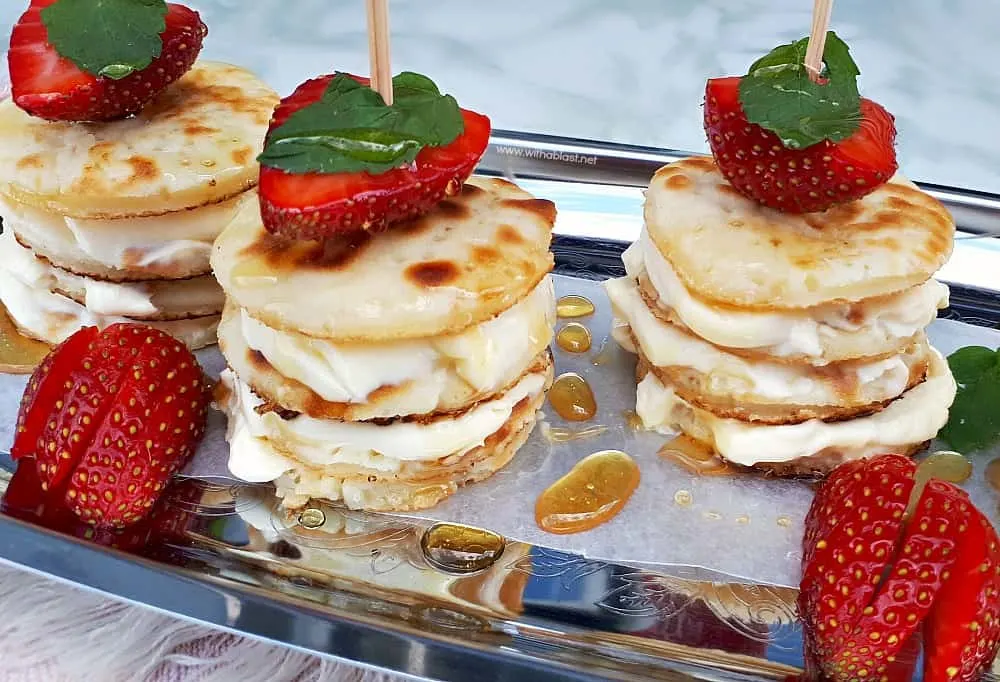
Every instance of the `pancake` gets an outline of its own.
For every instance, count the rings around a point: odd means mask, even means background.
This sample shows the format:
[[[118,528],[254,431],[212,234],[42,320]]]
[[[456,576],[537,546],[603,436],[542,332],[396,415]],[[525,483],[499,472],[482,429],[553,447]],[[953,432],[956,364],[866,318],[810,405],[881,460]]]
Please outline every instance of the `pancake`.
[[[103,315],[95,313],[79,303],[63,295],[43,289],[33,289],[6,270],[0,267],[0,301],[6,308],[15,325],[22,334],[52,345],[58,344],[83,327],[88,326],[106,327],[118,322],[138,322],[165,331],[193,349],[197,349],[216,343],[216,331],[219,320],[219,314],[164,321],[140,320],[118,315]]]
[[[351,508],[378,511],[428,509],[456,491],[459,486],[485,479],[507,463],[530,435],[554,372],[548,357],[540,366],[525,373],[513,387],[501,395],[460,412],[420,418],[371,422],[343,422],[275,412],[229,371],[223,373],[223,382],[231,388],[224,406],[229,415],[230,469],[238,478],[253,482],[274,481],[285,506],[297,507],[306,504],[311,497],[344,502]]]
[[[106,220],[73,218],[42,211],[14,201],[0,199],[0,210],[5,228],[14,232],[20,242],[59,267],[77,274],[109,281],[135,281],[165,279],[182,279],[211,273],[210,256],[214,240],[235,217],[244,202],[257,206],[256,192],[250,191],[235,198],[197,208],[148,217]]]
[[[849,361],[817,367],[806,363],[796,364],[750,359],[730,353],[656,317],[649,309],[631,279],[621,278],[604,283],[616,318],[612,333],[620,345],[641,355],[657,368],[657,375],[678,383],[678,391],[701,406],[713,408],[727,414],[763,421],[784,423],[812,418],[843,418],[877,410],[881,403],[895,398],[923,378],[930,350],[923,336],[904,353],[875,360]]]
[[[953,249],[954,220],[940,203],[899,174],[861,200],[834,207],[823,213],[795,215],[773,211],[742,196],[727,183],[710,158],[689,158],[662,167],[655,175],[646,194],[645,223],[651,239],[686,288],[712,303],[756,310],[788,310],[894,294],[927,281],[948,259]],[[808,172],[804,170],[803,180],[808,182]]]
[[[825,473],[844,461],[890,452],[913,453],[934,437],[947,421],[949,408],[956,394],[956,385],[945,359],[936,351],[932,351],[927,379],[904,394],[877,413],[855,419],[831,422],[816,420],[784,425],[761,425],[718,416],[684,401],[670,385],[663,382],[645,367],[639,366],[636,411],[645,427],[667,434],[679,431],[712,448],[722,457],[739,465],[762,468],[780,474]]]
[[[258,173],[257,157],[278,96],[250,72],[236,66],[201,61],[134,118],[99,124],[48,121],[34,118],[16,107],[10,99],[0,102],[0,193],[22,204],[53,213],[78,218],[101,219],[155,215],[202,206],[231,198],[256,185]]]
[[[639,240],[622,255],[629,276],[638,281],[640,292],[650,310],[658,317],[731,352],[750,358],[789,362],[807,362],[818,365],[865,358],[877,358],[905,351],[937,316],[938,310],[948,306],[949,291],[946,285],[932,279],[899,293],[852,303],[834,303],[796,310],[778,311],[757,311],[710,304],[686,289],[644,232]]]
[[[555,315],[552,282],[547,278],[522,301],[490,321],[454,336],[374,344],[336,344],[290,332],[276,332],[231,305],[225,311],[219,330],[220,347],[230,367],[263,398],[286,409],[321,418],[360,420],[458,410],[503,391],[548,353]]]
[[[140,320],[174,320],[220,314],[225,296],[213,277],[205,276],[184,280],[161,280],[132,283],[103,282],[71,273],[51,265],[47,260],[38,257],[17,242],[10,231],[0,234],[0,266],[30,288],[54,292],[85,306],[96,315],[118,315]]]
[[[265,232],[257,207],[247,206],[218,239],[212,255],[212,268],[228,296],[255,318],[274,329],[291,331],[339,342],[383,342],[454,334],[492,318],[526,297],[549,272],[554,264],[549,248],[556,209],[550,201],[537,199],[503,179],[473,178],[466,184],[461,194],[441,202],[431,213],[374,236],[364,233],[347,241],[327,242],[288,241]]]

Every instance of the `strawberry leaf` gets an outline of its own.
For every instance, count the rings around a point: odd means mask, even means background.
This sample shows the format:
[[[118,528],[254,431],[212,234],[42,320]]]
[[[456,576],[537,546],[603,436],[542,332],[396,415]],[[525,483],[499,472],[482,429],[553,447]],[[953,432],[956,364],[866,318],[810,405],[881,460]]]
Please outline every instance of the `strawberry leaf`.
[[[58,0],[41,11],[41,18],[47,30],[48,41],[60,55],[68,59],[81,69],[96,76],[119,80],[147,67],[161,54],[162,42],[160,36],[166,28],[167,3],[163,0]]]
[[[775,133],[788,149],[802,149],[826,140],[838,142],[851,136],[858,128],[862,119],[857,79],[860,72],[845,43],[832,31],[827,34],[824,55],[823,84],[816,83],[811,80],[804,64],[808,38],[780,46],[754,63],[739,84],[740,102],[749,121]]]
[[[293,173],[345,173],[366,172],[377,174],[411,163],[424,147],[448,145],[464,131],[463,117],[456,100],[449,95],[442,95],[431,79],[416,73],[404,72],[393,78],[394,105],[388,106],[378,93],[345,74],[337,74],[330,82],[321,99],[297,111],[268,136],[265,149],[258,159],[263,165]]]
[[[967,452],[983,449],[1000,439],[1000,412],[997,408],[1000,403],[1000,352],[981,347],[964,347],[949,356],[949,364],[959,386],[955,400],[951,408],[948,422],[938,436],[957,450]]]

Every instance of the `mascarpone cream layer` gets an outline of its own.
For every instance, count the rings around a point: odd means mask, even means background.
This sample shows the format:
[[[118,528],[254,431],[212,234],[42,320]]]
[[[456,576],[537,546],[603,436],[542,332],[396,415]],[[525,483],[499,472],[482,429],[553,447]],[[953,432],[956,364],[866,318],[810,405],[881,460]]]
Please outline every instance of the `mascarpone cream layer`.
[[[221,379],[230,390],[227,411],[229,415],[230,471],[240,479],[251,482],[270,482],[301,467],[296,460],[315,468],[338,466],[392,472],[398,471],[403,462],[431,462],[449,456],[459,456],[480,446],[510,418],[516,405],[525,398],[537,396],[544,388],[546,377],[543,373],[527,374],[503,395],[482,403],[455,417],[446,417],[427,423],[397,421],[389,424],[318,419],[303,414],[287,420],[272,412],[257,413],[256,408],[263,403],[233,372],[225,370]]]
[[[137,319],[157,317],[166,312],[176,314],[207,308],[216,311],[221,309],[224,296],[220,287],[208,278],[171,282],[166,285],[177,290],[169,295],[163,288],[148,282],[128,283],[106,282],[74,274],[55,267],[37,257],[17,241],[9,230],[0,235],[0,266],[34,293],[33,298],[44,301],[48,299],[43,292],[76,292],[82,296],[85,308],[95,315],[132,317]],[[171,302],[173,310],[165,310],[155,301],[154,297]]]
[[[693,295],[685,286],[669,263],[658,250],[644,228],[639,239],[622,255],[626,270],[632,279],[645,272],[663,305],[672,309],[683,323],[696,334],[717,345],[739,349],[754,349],[781,357],[801,355],[818,359],[823,357],[826,349],[837,344],[845,335],[864,334],[866,345],[872,347],[905,341],[921,331],[935,319],[937,310],[948,306],[948,287],[934,279],[895,295],[851,304],[833,304],[804,309],[800,312],[771,312],[720,308],[709,304]]]
[[[80,219],[49,212],[6,199],[0,199],[0,209],[5,225],[32,245],[45,245],[47,253],[64,265],[69,265],[81,256],[106,268],[121,270],[195,262],[202,273],[210,272],[209,258],[214,240],[236,216],[242,201],[248,199],[248,194],[233,199],[192,209],[147,217],[115,219]]]
[[[788,425],[758,425],[734,419],[718,417],[709,412],[690,405],[650,373],[638,385],[636,410],[645,427],[665,434],[682,431],[703,442],[711,443],[722,457],[738,464],[749,466],[765,463],[787,462],[814,455],[831,448],[841,451],[847,458],[856,459],[885,451],[889,448],[913,445],[932,439],[947,421],[949,409],[956,393],[956,383],[944,358],[934,349],[927,380],[907,392],[880,412],[866,417],[830,423],[814,420]]]
[[[616,340],[628,350],[632,344],[627,333],[630,329],[637,339],[643,354],[653,366],[689,368],[707,376],[717,395],[746,396],[781,403],[812,405],[838,405],[844,402],[836,382],[824,377],[811,365],[751,360],[725,351],[656,317],[648,308],[633,280],[626,277],[607,281],[605,287],[615,312],[615,320],[612,332]],[[898,355],[880,361],[856,364],[844,370],[856,372],[857,385],[863,386],[865,394],[873,402],[894,398],[902,393],[909,383],[911,358]]]
[[[455,373],[481,394],[495,393],[515,380],[551,342],[555,317],[555,298],[551,278],[546,277],[526,298],[491,320],[454,335],[385,343],[357,344],[339,344],[293,332],[276,330],[251,317],[245,309],[240,311],[242,335],[249,348],[258,351],[282,375],[300,382],[327,401],[341,403],[365,403],[369,395],[378,388],[412,382],[419,389],[414,395],[415,404],[406,406],[415,414],[435,409],[450,373]]]

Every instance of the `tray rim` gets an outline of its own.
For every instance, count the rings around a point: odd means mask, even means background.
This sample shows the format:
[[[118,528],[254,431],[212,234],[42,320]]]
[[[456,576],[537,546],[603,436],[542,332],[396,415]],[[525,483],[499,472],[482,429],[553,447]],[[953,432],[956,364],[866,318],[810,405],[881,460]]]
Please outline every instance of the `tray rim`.
[[[671,679],[697,679],[684,674],[709,670],[654,648],[646,651],[615,641],[590,641],[591,647],[584,646],[588,633],[552,630],[536,623],[496,622],[493,632],[505,637],[489,644],[442,636],[376,619],[366,622],[351,611],[312,608],[300,601],[294,605],[254,591],[244,584],[127,554],[68,537],[0,514],[0,563],[18,566],[122,600],[154,608],[221,629],[380,670],[423,679],[483,679],[483,666],[489,663],[491,676],[506,679],[505,675],[543,681],[554,680],[634,679],[630,661],[619,660],[620,670],[608,666],[608,648],[626,653],[636,662]],[[497,130],[478,172],[524,178],[641,187],[659,165],[689,155],[683,152]],[[622,274],[620,255],[626,242],[557,235],[553,242],[558,272],[591,279],[601,279]],[[961,228],[979,234],[994,234],[1000,221],[1000,195],[922,184],[952,210]],[[1000,293],[968,287],[954,287],[953,304],[945,316],[985,326],[1000,325]],[[509,155],[497,150],[504,147],[565,155],[588,155],[595,163]],[[762,669],[712,679],[778,679]],[[563,638],[576,659],[570,662],[542,652],[557,650]],[[305,637],[295,626],[317,633],[336,633],[325,638],[326,647],[317,647],[318,637]],[[420,666],[399,653],[412,649],[420,650]],[[360,647],[362,640],[380,645]],[[251,615],[233,619],[232,612]]]

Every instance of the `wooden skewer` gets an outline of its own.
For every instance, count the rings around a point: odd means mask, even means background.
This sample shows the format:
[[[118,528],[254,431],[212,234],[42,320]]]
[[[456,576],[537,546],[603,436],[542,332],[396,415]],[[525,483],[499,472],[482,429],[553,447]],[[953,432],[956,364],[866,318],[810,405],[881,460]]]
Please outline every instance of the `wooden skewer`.
[[[371,83],[371,87],[381,95],[387,105],[392,105],[393,99],[389,34],[389,24],[387,0],[366,0],[367,9]]]
[[[811,34],[807,46],[807,50],[804,63],[812,82],[818,82],[821,76],[824,51],[828,28],[831,19],[833,0],[814,0]]]

